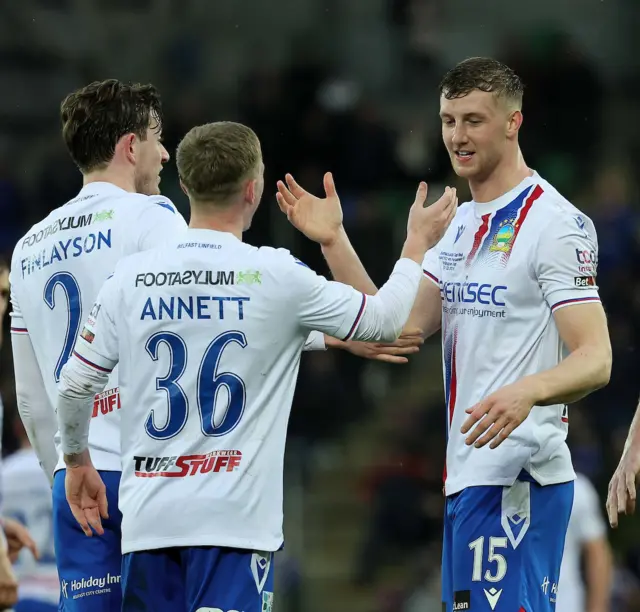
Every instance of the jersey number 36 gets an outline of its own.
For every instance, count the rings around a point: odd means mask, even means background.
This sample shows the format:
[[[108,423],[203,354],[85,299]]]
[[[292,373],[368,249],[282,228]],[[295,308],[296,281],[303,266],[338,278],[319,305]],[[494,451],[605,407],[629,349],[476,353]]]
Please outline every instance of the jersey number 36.
[[[240,422],[245,408],[246,390],[244,381],[238,375],[228,372],[218,372],[219,363],[223,352],[229,343],[236,343],[245,349],[247,343],[245,334],[239,331],[227,331],[216,337],[209,345],[205,351],[198,370],[196,395],[201,424],[202,433],[206,436],[223,436],[232,431]],[[177,435],[186,426],[189,410],[189,401],[187,395],[179,382],[187,367],[188,353],[186,344],[182,338],[175,333],[166,331],[153,334],[146,343],[145,347],[152,360],[157,362],[162,346],[169,351],[170,364],[168,373],[163,377],[156,378],[156,389],[165,391],[168,402],[168,411],[161,425],[153,408],[150,412],[145,423],[146,432],[154,439],[166,440]],[[218,393],[224,386],[228,394],[228,406],[221,421],[217,426],[214,422],[214,411]]]

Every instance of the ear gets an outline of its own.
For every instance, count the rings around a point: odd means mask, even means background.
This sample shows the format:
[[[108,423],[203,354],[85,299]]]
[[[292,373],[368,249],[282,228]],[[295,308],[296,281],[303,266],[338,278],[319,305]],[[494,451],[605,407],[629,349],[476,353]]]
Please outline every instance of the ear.
[[[136,162],[136,158],[135,145],[137,141],[137,137],[132,133],[128,133],[121,137],[116,144],[115,151],[116,154],[120,153],[126,160],[133,164]]]
[[[507,132],[508,137],[515,137],[517,134],[523,122],[523,115],[521,110],[514,110],[510,115],[508,123]]]
[[[181,179],[179,179],[179,183],[182,190],[187,197],[189,197],[189,193],[188,193],[187,189]]]
[[[244,190],[245,201],[249,202],[253,205],[255,203],[256,191],[256,183],[257,183],[256,179],[250,179],[246,184]]]

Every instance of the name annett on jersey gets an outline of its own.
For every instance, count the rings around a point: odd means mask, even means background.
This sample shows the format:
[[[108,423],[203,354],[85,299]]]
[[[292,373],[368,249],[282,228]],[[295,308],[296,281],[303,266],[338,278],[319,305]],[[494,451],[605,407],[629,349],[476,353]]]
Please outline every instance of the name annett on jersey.
[[[100,231],[96,233],[90,233],[84,236],[76,236],[65,241],[59,240],[51,246],[21,259],[21,270],[23,278],[35,272],[43,269],[56,262],[60,262],[99,250],[112,248],[112,239],[111,228],[104,233]]]
[[[249,302],[251,298],[247,296],[241,297],[217,296],[201,295],[197,296],[189,296],[184,299],[179,297],[161,298],[163,297],[147,298],[141,313],[140,320],[176,320],[189,319],[208,320],[214,318],[222,320],[230,318],[239,321],[243,320],[245,315],[244,302]],[[217,302],[217,307],[210,302]],[[229,303],[226,308],[224,303]]]

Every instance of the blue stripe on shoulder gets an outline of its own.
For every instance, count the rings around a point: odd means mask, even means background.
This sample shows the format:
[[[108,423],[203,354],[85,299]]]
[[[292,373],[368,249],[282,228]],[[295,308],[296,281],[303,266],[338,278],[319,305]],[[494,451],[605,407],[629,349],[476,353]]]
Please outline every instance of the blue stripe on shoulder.
[[[175,214],[176,211],[173,206],[168,203],[169,202],[157,201],[156,204],[170,211]]]
[[[304,267],[309,267],[308,265],[298,259],[294,257],[294,259],[295,263]]]

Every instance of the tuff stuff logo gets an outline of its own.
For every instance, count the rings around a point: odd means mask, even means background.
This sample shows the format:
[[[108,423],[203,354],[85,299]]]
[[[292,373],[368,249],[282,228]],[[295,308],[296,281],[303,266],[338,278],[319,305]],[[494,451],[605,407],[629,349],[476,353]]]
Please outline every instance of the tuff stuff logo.
[[[223,472],[232,472],[239,468],[242,460],[242,453],[238,450],[219,450],[205,454],[181,456],[150,457],[134,456],[134,472],[136,477],[183,477],[212,472],[216,473]]]

